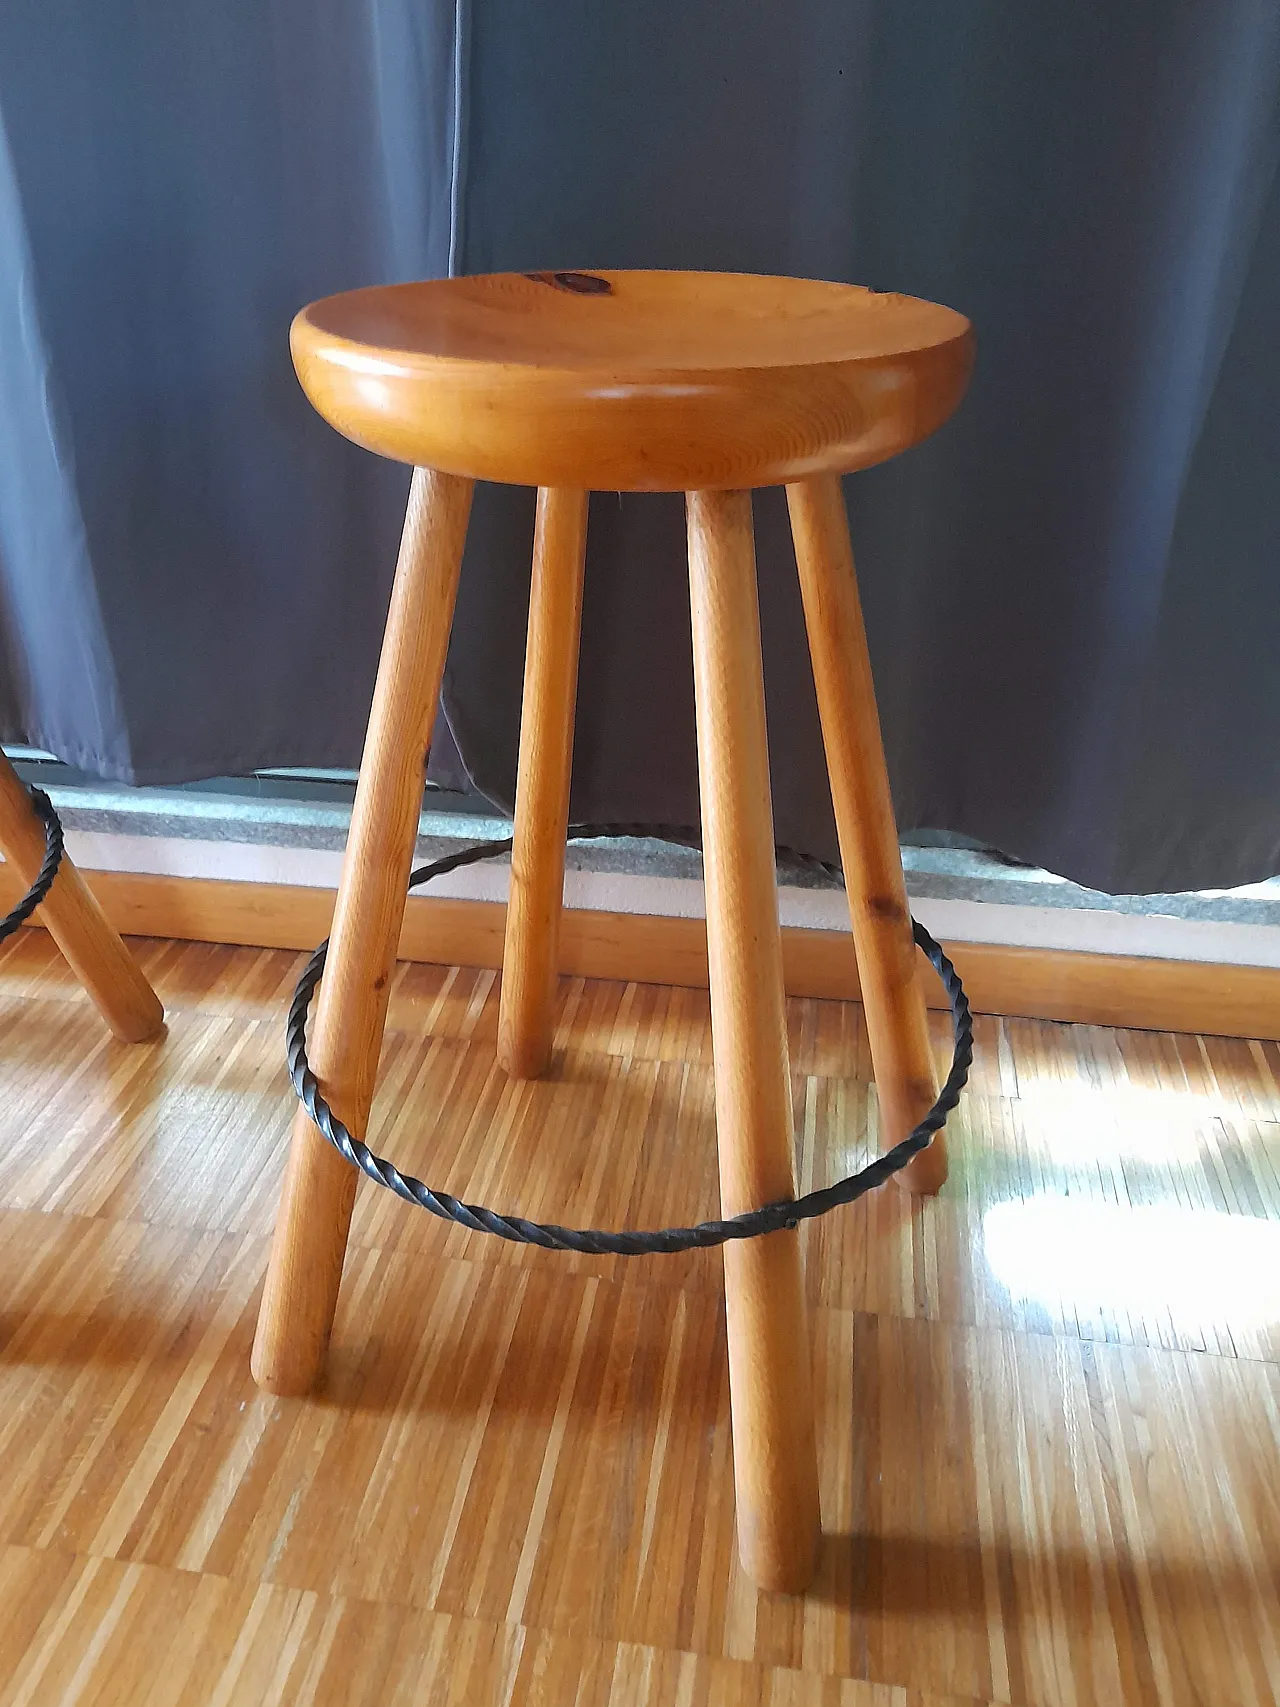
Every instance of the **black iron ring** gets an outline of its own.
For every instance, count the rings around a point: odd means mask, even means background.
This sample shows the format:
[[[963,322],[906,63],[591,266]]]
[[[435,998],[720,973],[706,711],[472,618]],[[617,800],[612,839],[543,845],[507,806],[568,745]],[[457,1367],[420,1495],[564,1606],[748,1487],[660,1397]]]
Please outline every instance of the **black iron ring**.
[[[288,1014],[286,1040],[288,1068],[297,1096],[322,1134],[345,1159],[378,1185],[441,1219],[514,1242],[595,1255],[666,1254],[760,1236],[818,1217],[882,1184],[927,1147],[958,1104],[973,1060],[973,1030],[970,1006],[957,973],[941,947],[915,919],[912,934],[940,976],[951,1008],[954,1050],[950,1072],[932,1108],[906,1138],[858,1172],[831,1186],[726,1219],[652,1231],[600,1231],[533,1222],[460,1201],[404,1174],[350,1133],[326,1102],[306,1057],[306,1019],[311,999],[324,970],[328,940],[313,952],[298,982]],[[569,830],[569,840],[652,837],[699,849],[699,841],[682,827],[631,824],[579,825]],[[510,838],[472,845],[415,870],[409,880],[410,889],[454,870],[511,851]],[[820,869],[843,882],[839,867],[779,849],[780,855]]]
[[[64,850],[62,826],[50,799],[42,790],[33,787],[28,790],[34,809],[43,821],[45,828],[45,854],[35,880],[23,898],[0,923],[0,943],[16,932],[32,915],[47,895],[57,874]]]

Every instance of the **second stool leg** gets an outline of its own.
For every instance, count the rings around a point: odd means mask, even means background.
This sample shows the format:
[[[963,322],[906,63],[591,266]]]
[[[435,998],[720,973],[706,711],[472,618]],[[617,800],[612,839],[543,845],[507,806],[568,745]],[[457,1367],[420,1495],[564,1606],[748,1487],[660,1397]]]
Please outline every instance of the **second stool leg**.
[[[500,998],[498,1058],[507,1072],[519,1078],[538,1077],[549,1063],[553,1033],[559,926],[563,895],[588,504],[586,491],[542,488],[538,494],[519,751],[514,840]]]
[[[910,918],[841,482],[837,476],[823,476],[787,486],[788,501],[868,1034],[886,1144],[899,1142],[930,1108],[937,1094],[937,1080]],[[933,1194],[946,1182],[948,1161],[942,1133],[897,1176],[914,1191]]]
[[[687,497],[693,647],[722,1213],[728,1216],[795,1195],[793,1129],[750,493],[705,491]],[[811,1579],[820,1527],[810,1363],[798,1234],[784,1231],[723,1247],[739,1545],[745,1570],[764,1588],[800,1591]]]
[[[116,1036],[134,1043],[156,1036],[164,1024],[163,1006],[68,856],[64,855],[54,882],[35,920],[46,927]],[[46,845],[45,828],[26,790],[7,758],[0,752],[0,846],[25,885],[33,883],[43,861]]]
[[[426,757],[440,689],[471,500],[471,481],[418,468],[414,473],[330,941],[309,1056],[328,1102],[352,1133],[363,1137],[370,1110],[423,796]],[[294,1117],[291,1146],[252,1357],[253,1374],[259,1385],[276,1394],[302,1394],[312,1387],[323,1369],[336,1304],[358,1174],[319,1134],[301,1106]]]

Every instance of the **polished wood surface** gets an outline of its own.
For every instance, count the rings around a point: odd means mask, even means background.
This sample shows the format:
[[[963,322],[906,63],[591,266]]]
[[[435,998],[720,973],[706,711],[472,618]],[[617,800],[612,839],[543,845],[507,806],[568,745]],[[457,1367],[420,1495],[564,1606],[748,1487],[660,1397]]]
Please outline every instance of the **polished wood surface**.
[[[786,488],[861,988],[865,1002],[883,1130],[894,1143],[906,1136],[931,1108],[939,1086],[930,1053],[920,957],[915,947],[883,747],[875,692],[840,480],[830,474]],[[917,1191],[937,1192],[947,1178],[945,1135],[940,1133],[898,1178]]]
[[[588,503],[588,493],[578,490],[542,490],[537,501],[509,895],[498,1044],[499,1057],[507,1071],[521,1077],[537,1077],[548,1065],[553,1032],[570,790]]]
[[[736,1562],[721,1268],[715,1252],[637,1262],[552,1256],[462,1234],[362,1186],[327,1384],[319,1401],[280,1400],[255,1389],[247,1363],[290,1119],[279,1026],[301,955],[161,942],[134,946],[171,1016],[165,1040],[129,1049],[113,1041],[44,932],[26,931],[0,951],[0,1697],[2,1707],[384,1707],[422,1703],[684,1707],[1269,1707],[1280,1694],[1280,1386],[1280,1047],[984,1018],[973,1088],[950,1125],[952,1181],[937,1199],[884,1190],[804,1231],[825,1532],[813,1590],[800,1600],[757,1592]],[[375,1142],[405,1167],[463,1195],[595,1224],[651,1225],[713,1214],[718,1196],[707,992],[567,980],[551,1078],[511,1084],[496,1063],[497,983],[492,972],[403,964],[392,980]],[[877,1140],[864,1019],[854,1005],[793,999],[786,1007],[800,1183],[818,1186],[871,1153]]]
[[[163,1007],[65,850],[53,883],[36,916],[39,924],[49,931],[113,1032],[124,1041],[143,1041],[157,1034],[164,1023]],[[10,908],[34,884],[43,863],[47,844],[46,827],[7,757],[0,751],[0,847],[15,877]]]
[[[471,485],[454,477],[417,469],[413,478],[325,970],[318,998],[310,1061],[330,1105],[354,1135],[362,1136],[374,1094],[390,978],[394,967],[420,810],[426,762],[441,684],[471,501]],[[296,1117],[253,1359],[254,1374],[264,1389],[294,1395],[308,1391],[322,1371],[341,1276],[356,1173],[318,1134],[301,1108]]]
[[[767,485],[828,470],[848,471],[890,458],[936,429],[954,411],[973,363],[969,322],[952,310],[905,296],[819,281],[745,275],[640,271],[591,274],[487,275],[363,289],[313,303],[295,318],[290,339],[299,379],[316,409],[343,434],[381,455],[484,479],[535,486],[622,490],[677,490]]]
[[[710,998],[715,1052],[715,1094],[722,1211],[727,1217],[795,1196],[793,1132],[751,501],[749,492],[698,492],[687,495],[688,543],[697,739],[705,871]],[[813,1577],[819,1513],[809,1350],[798,1234],[782,1230],[768,1237],[724,1246],[724,1265],[739,1546],[746,1571],[764,1588],[798,1591]]]

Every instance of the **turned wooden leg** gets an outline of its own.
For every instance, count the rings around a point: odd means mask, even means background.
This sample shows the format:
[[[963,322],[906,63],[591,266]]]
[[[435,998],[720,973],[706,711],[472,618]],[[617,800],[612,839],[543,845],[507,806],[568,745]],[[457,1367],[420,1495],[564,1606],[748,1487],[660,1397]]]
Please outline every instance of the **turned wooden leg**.
[[[418,468],[414,473],[314,1030],[308,1054],[326,1098],[351,1132],[363,1137],[371,1103],[423,795],[426,758],[442,677],[472,494],[471,481]],[[252,1357],[253,1374],[260,1386],[279,1394],[308,1392],[322,1372],[333,1319],[358,1175],[319,1134],[301,1107],[295,1115],[290,1152]]]
[[[155,1036],[165,1024],[162,1005],[131,955],[107,919],[68,856],[64,853],[56,878],[36,917],[46,927],[115,1035],[134,1043]],[[28,793],[6,757],[0,753],[0,848],[28,889],[37,876],[46,852],[45,824],[35,810]]]
[[[541,489],[538,495],[520,737],[511,880],[506,922],[499,1019],[498,1058],[507,1072],[519,1078],[538,1077],[548,1066],[553,1035],[559,925],[562,906],[588,504],[588,493],[571,489]]]
[[[840,479],[823,476],[787,486],[788,501],[864,1006],[886,1147],[904,1137],[930,1108],[937,1094],[937,1078],[911,925],[867,645]],[[947,1179],[947,1156],[942,1133],[896,1177],[916,1192],[935,1193]]]
[[[705,491],[687,497],[693,647],[722,1210],[727,1216],[795,1195],[791,1101],[750,493]],[[797,1592],[811,1580],[820,1524],[810,1362],[798,1234],[782,1230],[764,1238],[724,1246],[724,1258],[739,1548],[745,1568],[760,1586]]]

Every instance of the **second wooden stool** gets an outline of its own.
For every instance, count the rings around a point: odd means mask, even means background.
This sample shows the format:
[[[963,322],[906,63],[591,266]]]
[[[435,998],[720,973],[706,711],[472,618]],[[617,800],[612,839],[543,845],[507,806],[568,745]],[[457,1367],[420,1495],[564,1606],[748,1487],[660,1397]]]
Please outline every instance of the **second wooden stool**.
[[[124,943],[107,919],[68,855],[64,852],[51,888],[35,917],[46,927],[112,1031],[123,1041],[138,1042],[157,1036],[165,1024],[162,1005]],[[22,882],[30,888],[40,870],[46,852],[46,828],[28,792],[5,755],[0,752],[0,847]]]

